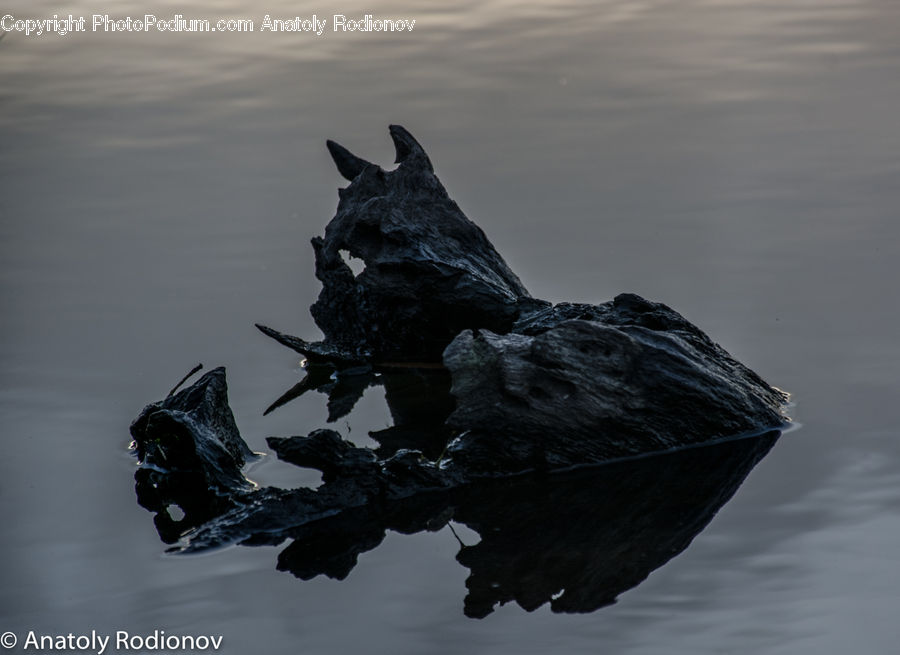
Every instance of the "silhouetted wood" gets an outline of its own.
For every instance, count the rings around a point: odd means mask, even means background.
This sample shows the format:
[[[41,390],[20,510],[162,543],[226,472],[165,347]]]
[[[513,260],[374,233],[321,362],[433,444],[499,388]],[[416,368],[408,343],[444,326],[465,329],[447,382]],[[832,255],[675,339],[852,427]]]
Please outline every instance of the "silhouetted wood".
[[[311,312],[331,348],[326,351],[308,343],[285,344],[316,359],[331,355],[336,362],[357,360],[438,361],[444,348],[461,329],[481,327],[501,332],[508,331],[524,309],[547,305],[533,299],[478,226],[468,219],[444,189],[422,147],[402,126],[390,126],[399,166],[390,172],[362,160],[332,141],[328,146],[340,173],[352,183],[341,191],[337,214],[326,227],[324,238],[313,238],[317,277],[324,286]],[[366,268],[355,277],[341,252],[362,260]]]
[[[398,169],[387,172],[330,141],[328,147],[340,172],[352,183],[341,191],[337,214],[325,228],[325,237],[313,239],[317,275],[324,287],[311,312],[327,338],[315,344],[260,326],[265,333],[308,357],[312,365],[334,365],[339,380],[353,366],[420,360],[442,362],[450,372],[457,407],[448,420],[449,427],[464,433],[449,449],[451,458],[473,469],[481,465],[517,472],[528,461],[534,467],[557,468],[689,445],[733,435],[779,428],[787,422],[783,410],[789,396],[771,387],[673,309],[628,293],[602,304],[550,303],[532,298],[477,226],[466,218],[441,185],[422,146],[401,126],[389,127],[397,152]],[[355,277],[340,253],[363,259],[366,268]]]
[[[603,305],[563,305],[532,316],[515,327],[522,332],[497,335],[487,331],[464,331],[445,350],[444,361],[451,374],[456,407],[447,424],[464,433],[448,447],[448,457],[469,470],[521,471],[523,462],[532,462],[535,467],[553,469],[677,448],[732,436],[782,428],[786,420],[782,412],[787,397],[733,358],[681,315],[661,303],[652,303],[632,294],[623,294]]]
[[[387,172],[329,140],[328,149],[349,186],[341,190],[337,214],[312,244],[322,292],[310,311],[326,338],[314,343],[259,325],[259,330],[308,359],[307,377],[270,405],[268,412],[311,390],[328,394],[329,422],[347,415],[369,386],[383,385],[395,425],[369,434],[382,443],[380,449],[359,448],[334,430],[316,430],[307,436],[269,437],[268,446],[284,461],[322,471],[323,484],[316,489],[257,488],[241,472],[252,454],[238,432],[228,402],[224,368],[212,370],[189,387],[145,408],[130,427],[141,466],[135,476],[139,502],[153,512],[161,538],[184,553],[233,544],[260,545],[295,540],[280,556],[278,566],[306,580],[321,573],[342,579],[355,566],[357,555],[378,545],[388,528],[403,532],[438,529],[454,518],[480,531],[483,542],[461,550],[458,559],[472,570],[465,613],[480,618],[510,599],[529,610],[549,601],[555,611],[588,611],[609,603],[690,543],[774,442],[788,420],[783,413],[789,396],[770,386],[673,309],[628,293],[601,304],[550,303],[532,298],[481,231],[447,195],[422,147],[404,128],[391,125],[399,167]],[[355,276],[342,254],[362,259],[366,268]],[[180,520],[168,513],[173,504],[185,510]]]

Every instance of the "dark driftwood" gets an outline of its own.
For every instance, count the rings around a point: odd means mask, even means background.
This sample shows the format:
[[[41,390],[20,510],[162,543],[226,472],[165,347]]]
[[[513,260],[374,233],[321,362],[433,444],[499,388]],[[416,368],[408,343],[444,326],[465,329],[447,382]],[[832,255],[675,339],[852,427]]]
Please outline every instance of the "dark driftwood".
[[[787,395],[767,384],[674,310],[628,293],[600,305],[552,304],[532,298],[483,234],[448,197],[422,147],[401,127],[391,126],[399,167],[389,173],[329,141],[328,148],[349,186],[341,191],[337,214],[313,245],[322,292],[311,310],[326,339],[314,343],[258,325],[264,333],[309,358],[308,376],[271,405],[268,412],[311,390],[327,393],[330,422],[346,415],[368,387],[382,383],[395,425],[369,434],[382,444],[377,450],[357,447],[333,430],[318,430],[305,437],[269,438],[268,444],[282,460],[321,471],[324,483],[316,489],[257,489],[241,472],[252,455],[237,431],[228,403],[224,369],[212,370],[190,387],[144,409],[131,428],[141,466],[135,476],[139,503],[153,511],[161,539],[188,553],[229,544],[262,545],[294,540],[279,556],[279,567],[305,579],[321,574],[342,578],[354,567],[357,555],[378,545],[388,528],[404,532],[438,529],[455,519],[480,532],[482,542],[460,550],[459,561],[472,570],[465,613],[480,618],[510,599],[529,610],[549,601],[555,611],[589,611],[608,603],[688,545],[773,444],[784,424]],[[366,268],[355,276],[343,256],[362,258]],[[665,451],[676,451],[640,460],[627,457]],[[170,514],[172,504],[185,511],[179,519]]]
[[[325,237],[313,239],[317,276],[324,288],[310,312],[326,337],[324,344],[280,341],[313,359],[330,359],[340,363],[350,360],[438,361],[445,346],[464,328],[482,327],[500,332],[508,331],[524,309],[547,305],[533,299],[488,240],[482,230],[465,216],[439,181],[424,150],[404,128],[394,125],[389,129],[396,148],[398,168],[388,172],[361,159],[332,141],[327,144],[340,172],[352,184],[341,190],[337,213],[325,229]],[[356,277],[342,256],[342,251],[365,262],[365,269]]]
[[[138,459],[147,467],[167,471],[200,475],[208,490],[228,494],[247,483],[239,470],[245,463],[255,457],[240,435],[228,402],[225,368],[221,367],[210,371],[189,387],[145,407],[130,427]]]
[[[660,303],[651,303],[629,293],[601,306],[563,304],[535,315],[515,326],[516,332],[500,336],[486,331],[464,331],[445,350],[444,361],[451,374],[457,406],[447,423],[464,434],[447,449],[452,460],[473,469],[487,465],[493,470],[521,470],[523,461],[552,469],[675,448],[784,426],[783,408],[787,395],[772,388],[677,313]]]
[[[245,463],[256,458],[240,435],[228,403],[225,368],[217,368],[209,372],[188,388],[145,407],[130,427],[135,453],[142,465],[135,473],[137,499],[142,506],[156,514],[154,522],[164,543],[175,543],[187,530],[211,520],[234,507],[234,498],[250,491],[254,486],[240,472]],[[179,507],[185,515],[177,518],[168,513],[171,505]]]
[[[317,275],[324,287],[311,312],[327,338],[314,344],[259,325],[263,332],[306,356],[314,364],[329,363],[347,375],[348,368],[394,361],[441,360],[450,372],[456,407],[448,426],[466,433],[451,448],[452,458],[474,469],[480,465],[516,472],[527,466],[557,468],[694,444],[730,436],[782,427],[787,394],[771,387],[674,310],[632,294],[622,294],[613,301],[597,305],[563,303],[555,306],[531,297],[478,227],[466,218],[441,185],[424,150],[405,129],[391,125],[399,167],[388,173],[331,141],[328,145],[339,171],[352,183],[341,191],[337,213],[326,228],[324,238],[313,239]],[[366,268],[355,277],[340,252],[363,259]]]

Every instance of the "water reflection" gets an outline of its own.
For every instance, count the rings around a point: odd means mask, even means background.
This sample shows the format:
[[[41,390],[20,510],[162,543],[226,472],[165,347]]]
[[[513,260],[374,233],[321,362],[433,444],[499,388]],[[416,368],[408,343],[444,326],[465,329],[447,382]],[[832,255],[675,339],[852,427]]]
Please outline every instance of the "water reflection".
[[[151,467],[140,468],[135,476],[139,503],[156,514],[154,521],[161,540],[189,553],[235,543],[248,546],[275,545],[291,540],[278,556],[277,568],[306,581],[320,575],[343,580],[357,564],[359,555],[380,546],[388,530],[404,534],[441,530],[453,523],[466,526],[481,536],[476,544],[461,546],[455,559],[469,570],[463,611],[467,617],[484,618],[499,605],[514,601],[528,612],[548,603],[553,612],[588,613],[613,603],[621,593],[641,583],[647,576],[689,546],[778,439],[779,432],[641,458],[556,473],[543,472],[436,487],[423,477],[420,486],[407,495],[384,491],[357,502],[356,493],[380,482],[369,472],[391,466],[384,461],[393,454],[398,463],[409,445],[426,450],[428,458],[437,459],[450,435],[443,424],[452,407],[447,373],[432,369],[369,371],[354,375],[320,376],[314,373],[273,404],[273,408],[311,389],[327,393],[333,421],[348,413],[368,385],[384,385],[395,425],[370,435],[382,444],[375,453],[338,441],[322,440],[345,449],[340,466],[356,470],[357,479],[346,482],[347,470],[335,471],[319,447],[290,451],[290,439],[269,442],[283,460],[323,470],[325,483],[318,490],[269,488],[225,495],[214,485],[190,472],[170,473]]]
[[[534,475],[474,485],[459,492],[411,499],[374,512],[367,508],[283,533],[294,541],[278,556],[278,568],[306,581],[320,574],[343,580],[356,565],[359,554],[379,546],[388,529],[404,534],[438,530],[455,521],[479,533],[481,540],[475,545],[461,545],[456,560],[471,571],[466,581],[465,615],[483,619],[499,605],[514,601],[528,612],[548,603],[554,612],[590,612],[614,603],[619,595],[641,583],[652,572],[683,551],[735,492],[750,471],[775,443],[779,434],[770,433],[763,436],[556,475]]]
[[[381,430],[370,432],[369,436],[382,444],[375,452],[381,459],[386,458],[405,448],[420,450],[428,459],[437,460],[452,435],[445,421],[454,408],[454,401],[450,393],[451,380],[448,372],[441,366],[426,368],[396,366],[357,371],[350,373],[332,374],[331,369],[310,368],[306,376],[269,406],[264,413],[268,414],[310,391],[315,391],[327,395],[328,422],[333,423],[348,415],[369,387],[383,386],[393,425]]]

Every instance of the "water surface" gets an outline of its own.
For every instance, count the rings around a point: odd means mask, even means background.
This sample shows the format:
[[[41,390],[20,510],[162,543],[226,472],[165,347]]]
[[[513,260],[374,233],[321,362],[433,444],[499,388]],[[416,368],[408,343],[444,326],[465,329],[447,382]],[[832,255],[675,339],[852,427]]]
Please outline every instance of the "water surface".
[[[84,34],[32,37],[10,32],[0,42],[0,422],[5,446],[0,465],[3,583],[0,589],[0,632],[127,631],[225,635],[224,652],[383,653],[455,652],[798,653],[892,652],[896,644],[900,491],[898,295],[900,176],[900,7],[888,0],[774,3],[751,1],[496,3],[342,5],[299,8],[278,0],[262,8],[241,2],[119,4],[113,9],[13,0],[6,11],[19,17],[146,13],[217,18],[375,13],[416,18],[414,32],[401,34]],[[301,376],[296,358],[254,330],[255,321],[314,338],[308,307],[318,294],[308,242],[333,214],[341,181],[323,146],[327,137],[386,167],[393,157],[387,124],[404,124],[424,145],[450,194],[487,234],[535,297],[598,303],[627,290],[672,305],[771,383],[792,392],[801,429],[784,436],[690,548],[609,607],[587,615],[552,614],[546,606],[530,614],[510,603],[479,622],[461,614],[466,570],[454,560],[459,544],[449,530],[405,536],[390,532],[382,547],[364,554],[348,579],[301,582],[275,570],[273,549],[237,548],[202,557],[166,557],[149,515],[135,503],[127,426],[145,403],[158,399],[196,362],[228,366],[232,406],[244,437],[259,451],[268,435],[302,434],[325,424],[324,397],[308,397],[263,418],[262,410]],[[373,388],[339,429],[364,445],[366,432],[391,422],[382,396]],[[270,458],[250,472],[259,483],[293,486],[312,480]]]

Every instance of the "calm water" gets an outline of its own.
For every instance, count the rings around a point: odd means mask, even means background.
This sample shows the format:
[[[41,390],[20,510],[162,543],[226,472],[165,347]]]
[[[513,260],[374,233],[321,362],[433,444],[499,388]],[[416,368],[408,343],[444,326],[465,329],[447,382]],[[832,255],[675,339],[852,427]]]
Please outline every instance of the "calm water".
[[[114,632],[224,635],[223,652],[311,653],[895,653],[900,603],[900,301],[896,283],[900,250],[900,6],[892,0],[567,2],[547,7],[533,2],[369,4],[353,1],[300,7],[288,2],[88,5],[13,0],[5,9],[18,18],[102,14],[213,19],[374,14],[417,19],[414,32],[397,34],[136,34],[6,35],[0,42],[0,457],[0,631],[85,634]],[[454,560],[460,546],[449,529],[409,536],[390,533],[381,547],[363,554],[348,579],[301,581],[275,570],[274,548],[234,548],[204,556],[166,557],[149,514],[136,505],[127,427],[145,403],[160,398],[196,361],[228,367],[232,407],[247,442],[261,452],[269,435],[304,434],[325,424],[324,396],[314,394],[263,418],[261,410],[301,376],[295,357],[255,331],[253,322],[315,337],[308,307],[318,294],[308,242],[333,215],[340,180],[323,145],[328,136],[384,166],[394,159],[386,125],[401,122],[422,141],[450,193],[487,234],[534,295],[552,300],[603,301],[629,290],[674,306],[772,384],[793,392],[800,429],[784,436],[690,548],[609,607],[587,615],[564,615],[507,604],[480,622],[461,613],[467,570]],[[373,388],[339,429],[364,445],[366,431],[390,425],[382,391]],[[294,487],[314,480],[269,457],[249,473],[257,482]],[[464,543],[475,533],[456,528]]]

